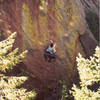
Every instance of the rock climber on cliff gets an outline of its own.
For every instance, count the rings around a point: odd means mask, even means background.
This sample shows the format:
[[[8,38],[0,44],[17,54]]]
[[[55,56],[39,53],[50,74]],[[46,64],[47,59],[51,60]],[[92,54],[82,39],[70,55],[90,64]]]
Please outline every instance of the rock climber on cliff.
[[[55,50],[56,45],[53,40],[50,40],[50,42],[47,48],[46,49],[44,55],[46,61],[47,59],[50,63],[52,60],[52,59],[56,60],[56,48]]]

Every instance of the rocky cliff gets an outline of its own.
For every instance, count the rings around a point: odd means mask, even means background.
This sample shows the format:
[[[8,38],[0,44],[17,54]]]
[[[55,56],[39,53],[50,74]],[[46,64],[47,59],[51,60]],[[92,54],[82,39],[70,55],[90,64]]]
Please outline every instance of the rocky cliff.
[[[16,41],[15,46],[19,46],[21,50],[25,50],[26,49],[29,51],[27,57],[24,62],[27,67],[27,68],[34,77],[40,80],[44,83],[48,83],[51,80],[68,79],[68,81],[72,81],[75,77],[76,73],[76,64],[75,60],[77,55],[79,52],[83,55],[88,57],[88,56],[93,54],[94,50],[94,49],[98,43],[99,37],[98,39],[99,29],[99,0],[0,0],[0,30],[3,31],[3,35],[6,37],[10,35],[14,31],[18,32],[18,33]],[[50,39],[54,40],[56,42],[57,46],[57,61],[51,63],[45,62],[43,55],[44,54],[44,50]]]

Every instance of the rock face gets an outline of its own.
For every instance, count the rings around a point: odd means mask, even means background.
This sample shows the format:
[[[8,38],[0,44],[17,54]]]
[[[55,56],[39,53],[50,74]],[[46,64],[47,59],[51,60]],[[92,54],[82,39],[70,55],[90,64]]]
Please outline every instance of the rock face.
[[[0,30],[2,30],[3,31],[5,36],[7,36],[13,32],[17,30],[18,34],[16,41],[15,46],[18,46],[23,50],[27,49],[29,52],[24,62],[26,64],[27,68],[34,76],[40,80],[45,83],[49,81],[50,80],[57,79],[55,80],[64,79],[68,79],[68,81],[72,81],[75,77],[76,73],[76,64],[75,60],[78,53],[82,53],[82,55],[87,56],[92,55],[97,44],[99,28],[98,27],[99,13],[98,15],[99,9],[99,0],[5,0],[0,3]],[[50,39],[54,40],[56,42],[57,46],[57,53],[58,57],[56,62],[49,63],[45,61],[43,56],[45,47],[47,46],[48,42]],[[95,25],[91,25],[91,21],[93,21],[94,20]],[[97,27],[93,28],[93,26],[97,25]],[[93,20],[88,20],[92,18]],[[91,29],[94,28],[94,31]]]

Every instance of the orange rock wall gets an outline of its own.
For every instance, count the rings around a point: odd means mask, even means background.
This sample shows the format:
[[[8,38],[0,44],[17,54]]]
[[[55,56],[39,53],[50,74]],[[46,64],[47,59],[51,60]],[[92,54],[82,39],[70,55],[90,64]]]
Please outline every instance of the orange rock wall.
[[[72,82],[76,74],[76,57],[79,52],[82,53],[85,57],[86,53],[91,54],[90,47],[93,51],[96,45],[95,40],[94,38],[90,37],[88,38],[89,33],[90,35],[90,31],[87,31],[87,25],[84,18],[85,18],[85,13],[81,5],[79,10],[77,6],[77,2],[73,4],[73,0],[67,0],[69,1],[63,0],[13,0],[5,0],[4,2],[0,3],[0,29],[3,30],[5,37],[9,36],[12,32],[17,31],[18,33],[16,40],[15,47],[17,46],[20,47],[21,51],[25,50],[26,49],[29,51],[27,56],[24,62],[26,65],[28,70],[37,78],[44,82],[48,80],[57,79],[67,79]],[[48,42],[50,39],[54,40],[56,42],[57,46],[57,53],[58,57],[56,62],[49,63],[45,61],[43,56],[45,47],[47,46]],[[95,43],[93,44],[92,48],[91,46],[89,47],[90,44],[87,43],[87,46],[83,46],[85,45],[83,40],[86,38],[87,36],[87,40],[91,38],[91,41]],[[85,33],[85,37],[84,36]]]

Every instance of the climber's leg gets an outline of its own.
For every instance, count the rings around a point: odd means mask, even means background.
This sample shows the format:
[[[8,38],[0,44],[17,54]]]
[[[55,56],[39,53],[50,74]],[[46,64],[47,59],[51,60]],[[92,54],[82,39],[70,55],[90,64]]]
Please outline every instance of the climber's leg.
[[[46,61],[48,61],[50,54],[49,52],[45,52],[44,57]]]
[[[56,61],[56,54],[50,54],[49,58],[49,62],[54,61]]]

